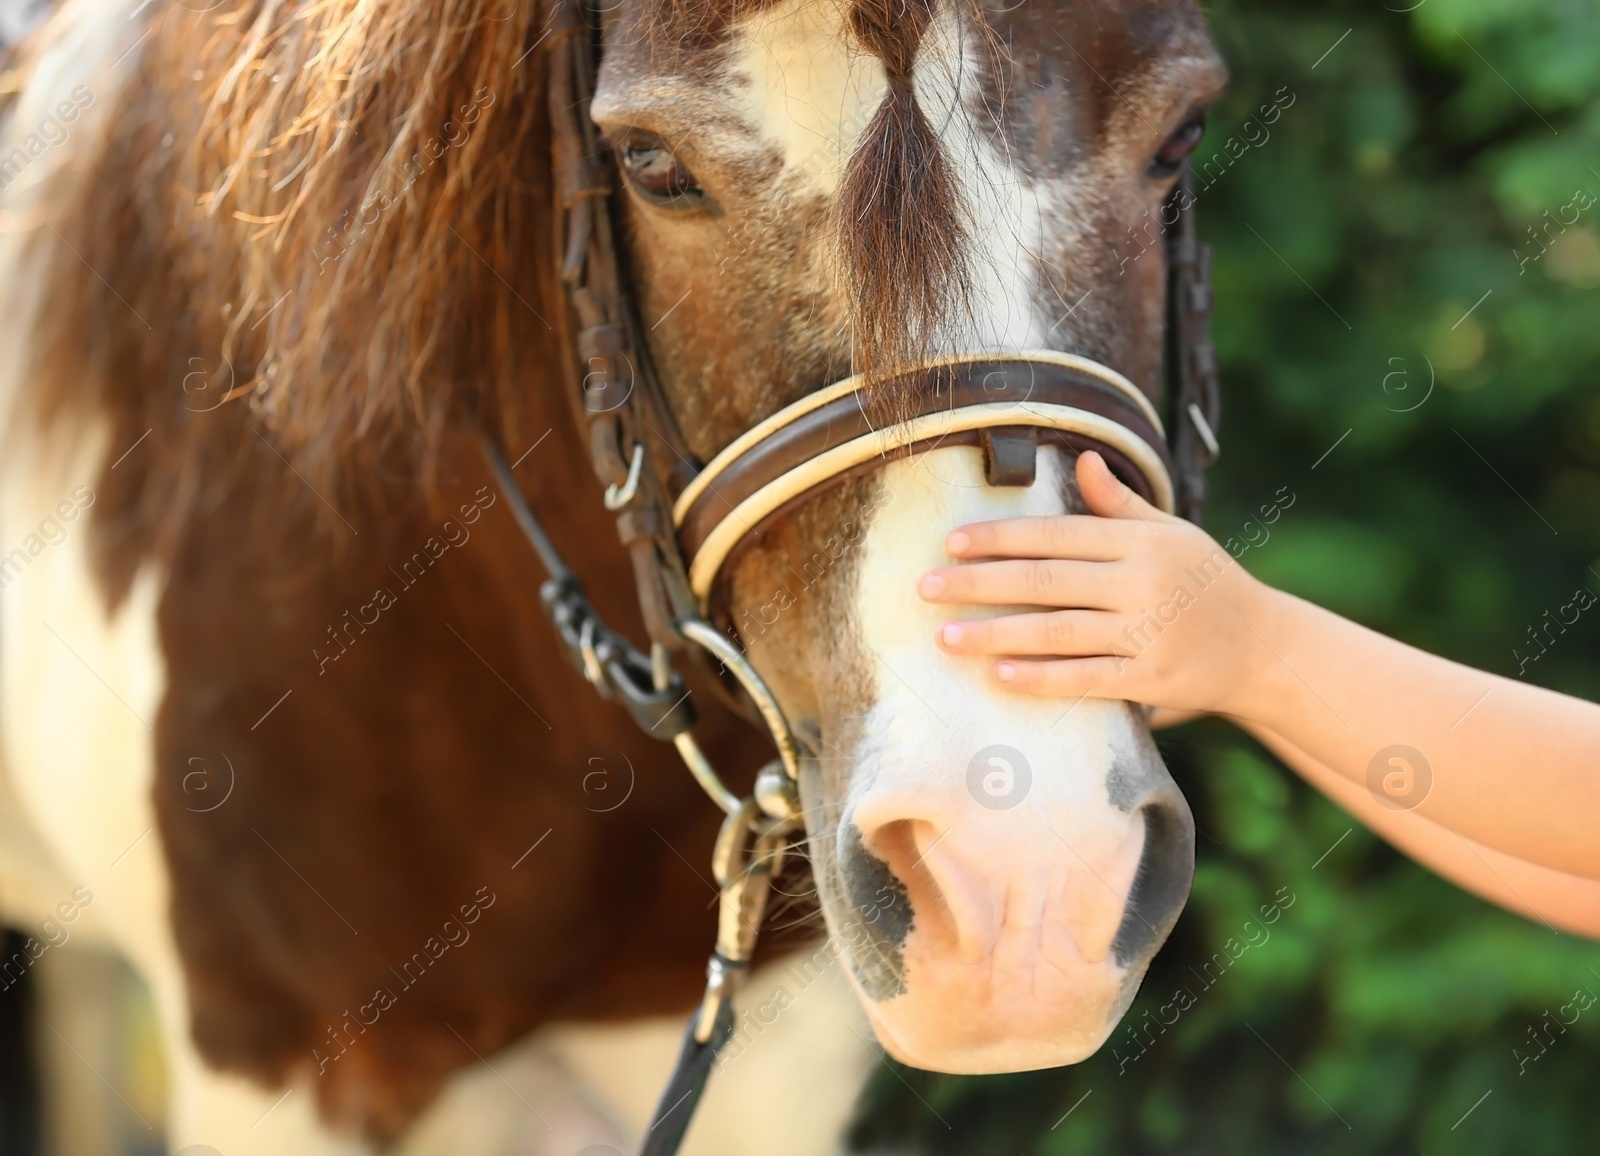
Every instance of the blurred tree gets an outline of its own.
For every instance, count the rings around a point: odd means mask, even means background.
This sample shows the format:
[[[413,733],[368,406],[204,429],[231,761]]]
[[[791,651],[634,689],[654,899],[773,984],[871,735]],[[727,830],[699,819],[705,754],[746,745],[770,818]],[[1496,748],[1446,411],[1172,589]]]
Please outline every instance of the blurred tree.
[[[1214,243],[1226,419],[1209,529],[1226,539],[1286,485],[1297,501],[1241,560],[1257,575],[1394,636],[1488,670],[1529,680],[1600,700],[1600,611],[1588,613],[1540,653],[1527,635],[1581,586],[1600,591],[1600,8],[1591,0],[1314,0],[1288,7],[1259,0],[1216,0],[1210,18],[1235,79],[1196,158],[1203,234]],[[1509,1155],[1600,1152],[1600,1001],[1600,948],[1504,913],[1458,891],[1387,848],[1236,730],[1209,721],[1160,736],[1202,829],[1193,899],[1122,1025],[1094,1059],[1072,1068],[992,1078],[955,1078],[897,1068],[874,1083],[853,1139],[859,1149],[987,1156],[1152,1153]],[[1234,159],[1222,145],[1231,137],[1250,146]]]

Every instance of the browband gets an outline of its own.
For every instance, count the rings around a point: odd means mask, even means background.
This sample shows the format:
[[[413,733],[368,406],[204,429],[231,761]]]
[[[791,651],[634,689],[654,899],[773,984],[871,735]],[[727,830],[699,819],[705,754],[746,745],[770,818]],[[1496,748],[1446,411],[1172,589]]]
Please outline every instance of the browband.
[[[674,504],[673,517],[693,593],[707,610],[719,576],[733,557],[777,515],[843,481],[906,454],[945,445],[982,445],[989,481],[1001,485],[1029,485],[1034,479],[1034,447],[1041,442],[1102,451],[1113,471],[1151,503],[1169,513],[1176,507],[1165,430],[1150,399],[1122,374],[1089,359],[1052,351],[975,353],[927,363],[889,377],[852,377],[809,395],[758,424],[723,450],[690,482]],[[875,428],[863,396],[871,392],[895,397],[900,421]]]

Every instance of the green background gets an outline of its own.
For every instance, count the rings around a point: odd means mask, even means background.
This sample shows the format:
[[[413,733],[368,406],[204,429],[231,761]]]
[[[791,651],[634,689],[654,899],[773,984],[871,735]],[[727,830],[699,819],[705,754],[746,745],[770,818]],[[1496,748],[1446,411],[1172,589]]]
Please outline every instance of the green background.
[[[1224,444],[1206,526],[1224,540],[1285,485],[1297,502],[1241,560],[1254,574],[1391,635],[1495,673],[1516,676],[1528,629],[1584,587],[1600,590],[1600,202],[1544,252],[1528,238],[1584,190],[1600,196],[1600,6],[1593,0],[1428,0],[1409,13],[1375,3],[1222,1],[1210,6],[1215,35],[1235,77],[1195,161],[1200,166],[1285,84],[1297,101],[1200,196],[1200,232],[1216,246],[1216,338],[1224,367]],[[1193,899],[1129,1014],[1140,1023],[1186,983],[1196,1002],[1120,1076],[1118,1059],[1136,1052],[1122,1028],[1089,1063],[1008,1077],[950,1078],[898,1067],[874,1081],[853,1139],[859,1149],[1006,1156],[1159,1153],[1511,1154],[1600,1152],[1600,1005],[1585,1013],[1520,1074],[1517,1055],[1537,1054],[1527,1030],[1584,988],[1600,996],[1600,947],[1502,912],[1435,878],[1357,826],[1313,871],[1313,863],[1355,823],[1238,731],[1211,721],[1159,736],[1201,828]],[[1528,680],[1600,701],[1600,607],[1593,608],[1526,670]],[[1193,973],[1284,886],[1296,902],[1208,991]]]

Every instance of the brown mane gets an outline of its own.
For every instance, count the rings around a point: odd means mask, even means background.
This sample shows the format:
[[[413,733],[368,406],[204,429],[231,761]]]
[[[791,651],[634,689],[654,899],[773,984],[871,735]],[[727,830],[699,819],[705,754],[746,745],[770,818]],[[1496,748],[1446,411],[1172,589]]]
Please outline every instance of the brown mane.
[[[46,262],[31,378],[53,384],[37,400],[46,417],[87,410],[112,416],[119,446],[153,427],[162,450],[144,478],[112,544],[135,535],[162,555],[195,499],[193,480],[205,461],[238,453],[222,433],[242,423],[220,421],[184,392],[197,360],[234,383],[233,399],[320,494],[340,494],[379,467],[427,472],[452,413],[472,405],[502,416],[514,441],[530,426],[527,400],[561,377],[552,332],[547,130],[542,113],[545,57],[533,50],[543,15],[516,0],[447,0],[426,4],[320,3],[282,7],[257,0],[218,14],[164,4],[101,150],[70,199],[50,207],[49,225],[83,260]],[[42,228],[36,244],[57,244]]]

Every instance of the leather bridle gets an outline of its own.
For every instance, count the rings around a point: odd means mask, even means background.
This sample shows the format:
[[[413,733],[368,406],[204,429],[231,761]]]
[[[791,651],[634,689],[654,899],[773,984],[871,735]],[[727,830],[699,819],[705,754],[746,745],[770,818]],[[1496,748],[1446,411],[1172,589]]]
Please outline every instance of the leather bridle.
[[[527,503],[493,435],[482,437],[489,468],[548,573],[539,596],[571,660],[601,695],[622,704],[646,734],[674,742],[692,774],[727,815],[712,860],[721,893],[718,937],[702,1005],[690,1022],[678,1064],[643,1143],[644,1156],[676,1153],[718,1051],[733,1032],[732,996],[749,965],[772,877],[780,870],[788,843],[801,826],[797,783],[803,747],[727,621],[725,579],[741,550],[796,506],[893,458],[944,445],[980,445],[989,484],[1015,487],[1033,483],[1038,444],[1097,450],[1124,481],[1159,508],[1197,521],[1206,500],[1205,468],[1217,457],[1220,395],[1210,336],[1209,248],[1196,243],[1188,173],[1164,210],[1168,272],[1166,409],[1163,415],[1126,377],[1089,359],[1053,352],[981,352],[825,387],[764,420],[701,467],[681,434],[648,356],[614,222],[612,163],[588,114],[600,57],[602,25],[590,0],[556,0],[547,33],[557,253],[567,304],[558,321],[574,387],[567,392],[632,566],[650,649],[648,655],[604,622]],[[779,755],[757,774],[753,796],[742,799],[724,784],[691,735],[697,718],[673,656],[681,651],[732,678],[744,713],[767,728]],[[897,398],[896,422],[875,424],[867,387]]]
[[[996,486],[1028,486],[1035,480],[1037,444],[1044,442],[1100,451],[1140,495],[1167,512],[1175,510],[1175,495],[1162,423],[1152,403],[1125,377],[1089,359],[1050,351],[980,353],[943,359],[890,377],[850,378],[809,395],[766,419],[729,445],[701,470],[678,497],[672,512],[691,587],[704,611],[720,603],[716,589],[741,547],[758,538],[763,528],[794,506],[859,473],[877,469],[893,458],[939,446],[974,444],[982,447],[987,482]],[[887,391],[904,400],[893,424],[875,425],[869,396]]]

